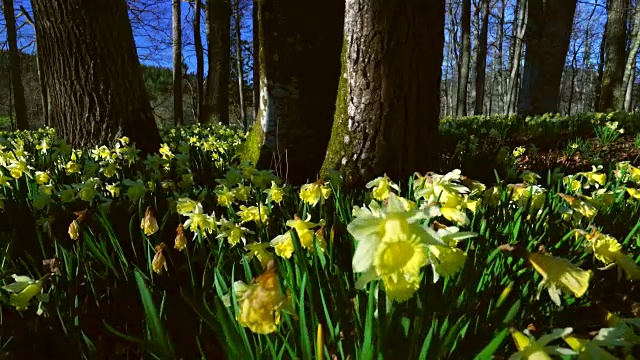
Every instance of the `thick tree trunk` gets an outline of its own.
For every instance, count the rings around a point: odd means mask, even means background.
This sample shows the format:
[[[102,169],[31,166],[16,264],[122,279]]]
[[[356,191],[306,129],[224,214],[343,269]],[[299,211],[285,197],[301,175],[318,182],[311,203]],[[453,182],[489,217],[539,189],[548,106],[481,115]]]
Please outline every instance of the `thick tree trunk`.
[[[462,0],[462,16],[461,20],[462,42],[461,64],[460,67],[458,87],[457,97],[456,112],[456,116],[466,116],[467,112],[467,93],[469,78],[469,74],[471,59],[471,41],[470,36],[471,28],[470,24],[471,10],[471,0]]]
[[[253,122],[257,121],[257,118],[260,105],[260,77],[259,54],[259,37],[258,14],[258,0],[253,0],[252,5],[252,28],[253,38],[252,42],[253,50],[253,115]]]
[[[340,50],[343,36],[344,0],[328,0],[321,2],[296,2],[280,0],[258,0],[259,25],[260,107],[258,117],[243,151],[243,159],[256,162],[258,168],[270,168],[291,183],[300,183],[309,179],[314,180],[322,163],[331,133],[332,117],[335,107],[335,92],[338,86],[340,70]]]
[[[513,30],[512,49],[513,54],[512,56],[510,68],[509,91],[507,105],[507,113],[511,114],[515,113],[518,96],[519,83],[521,66],[521,59],[523,47],[523,38],[524,38],[527,21],[527,8],[528,0],[517,0],[516,8],[519,8],[517,21],[514,20],[515,26]]]
[[[240,121],[243,125],[244,129],[247,130],[248,126],[247,120],[245,112],[244,93],[244,83],[243,60],[242,54],[241,33],[241,25],[240,0],[235,0],[235,15],[234,19],[235,21],[236,63],[238,78],[238,90],[240,113]]]
[[[21,71],[19,50],[17,44],[17,34],[13,0],[2,0],[4,17],[5,18],[7,34],[6,34],[9,51],[9,55],[11,82],[11,86],[13,94],[16,119],[16,127],[20,130],[29,130],[28,116]]]
[[[626,39],[626,22],[629,0],[611,0],[607,13],[607,28],[604,36],[606,40],[605,47],[606,52],[599,107],[601,111],[605,111],[609,109],[623,110],[626,85],[623,81],[625,67]]]
[[[640,6],[636,5],[633,28],[631,38],[631,44],[627,58],[623,79],[623,83],[625,84],[626,88],[623,107],[625,111],[630,111],[634,78],[636,63],[636,59],[640,45]]]
[[[160,137],[145,88],[127,11],[125,0],[60,0],[53,2],[45,0],[32,0],[38,45],[41,55],[41,64],[49,97],[49,117],[58,134],[74,146],[87,146],[108,143],[122,136],[127,136],[145,153],[157,152],[160,145]]]
[[[538,115],[558,112],[561,79],[568,50],[576,5],[576,0],[528,0],[527,26],[525,35],[526,47],[523,75],[518,105],[518,115]]]
[[[208,49],[208,72],[206,80],[206,87],[204,101],[203,118],[205,123],[214,122],[229,125],[229,98],[230,58],[229,54],[230,44],[230,34],[231,0],[209,0],[206,2],[207,8],[206,15],[206,25]]]
[[[486,66],[487,48],[488,27],[489,9],[489,0],[481,0],[480,11],[481,28],[479,33],[477,47],[478,48],[476,62],[475,106],[474,113],[475,115],[479,115],[483,113],[483,109],[485,85]]]
[[[180,125],[184,123],[183,118],[183,106],[182,75],[183,71],[182,66],[182,45],[181,12],[181,0],[172,0],[172,44],[173,66],[173,100],[174,110],[173,112],[175,125]]]
[[[194,30],[194,42],[196,58],[196,79],[197,83],[196,87],[197,97],[197,123],[204,123],[203,111],[204,101],[204,57],[201,33],[201,24],[202,0],[195,0],[194,15],[194,20],[193,24]]]
[[[436,158],[439,114],[441,66],[443,58],[445,0],[395,2],[378,0],[347,0],[346,5],[343,71],[339,90],[332,136],[323,168],[325,174],[331,169],[340,170],[347,185],[357,185],[385,173],[394,179],[403,181],[416,171],[427,171]],[[406,20],[398,23],[398,17]]]

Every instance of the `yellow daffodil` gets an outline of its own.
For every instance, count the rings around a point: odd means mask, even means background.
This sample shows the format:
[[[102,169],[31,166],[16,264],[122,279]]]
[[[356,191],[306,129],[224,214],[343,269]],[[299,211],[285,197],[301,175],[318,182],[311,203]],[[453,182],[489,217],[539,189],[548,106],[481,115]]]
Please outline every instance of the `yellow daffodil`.
[[[251,243],[246,245],[244,249],[248,251],[248,258],[250,259],[256,257],[261,264],[263,268],[267,269],[267,264],[274,259],[274,255],[266,250],[272,245],[267,242],[265,243]]]
[[[174,242],[174,248],[178,250],[178,251],[182,251],[186,246],[186,238],[183,232],[184,230],[183,224],[179,224],[176,230],[176,236]]]
[[[240,325],[248,328],[253,332],[259,334],[268,334],[276,331],[277,326],[280,322],[280,312],[287,300],[280,288],[277,275],[277,269],[274,262],[272,261],[264,274],[261,275],[254,279],[249,287],[239,300],[239,312],[237,318]]]
[[[608,266],[615,264],[619,266],[625,273],[628,279],[633,281],[640,280],[640,267],[628,256],[622,251],[622,245],[614,237],[600,232],[593,227],[591,233],[587,233],[583,231],[578,231],[577,234],[585,235],[587,240],[586,246],[588,251],[593,253],[596,258]]]
[[[48,173],[46,172],[40,171],[36,171],[35,174],[36,183],[39,185],[49,184],[47,183],[49,183],[51,179]]]
[[[308,214],[307,219],[303,220],[296,216],[295,219],[287,221],[286,225],[292,229],[295,229],[301,244],[305,248],[310,251],[314,251],[314,238],[322,251],[326,248],[325,241],[321,233],[317,234],[311,229],[324,224],[323,220],[316,224],[310,221],[312,215]],[[284,234],[275,237],[270,243],[274,248],[277,255],[283,258],[290,258],[294,250],[294,246],[290,230]]]
[[[151,208],[152,207],[147,207],[146,210],[145,215],[141,222],[140,228],[143,229],[146,236],[149,236],[155,233],[159,230],[159,227],[156,219],[153,215]]]
[[[271,188],[264,190],[264,191],[267,195],[270,200],[274,202],[279,204],[282,202],[284,195],[283,189],[277,185],[275,181],[271,181]]]
[[[214,192],[217,197],[217,204],[223,207],[229,207],[233,204],[235,199],[234,192],[230,191],[225,185],[219,185]]]
[[[373,188],[372,193],[374,198],[381,201],[386,200],[389,196],[389,194],[392,189],[399,192],[400,190],[397,184],[393,183],[386,175],[375,179],[367,183],[366,186],[367,189]]]
[[[571,333],[573,330],[572,328],[556,329],[550,334],[543,335],[537,340],[529,334],[526,334],[515,329],[511,329],[511,334],[518,350],[519,351],[515,353],[508,359],[517,360],[552,360],[551,355],[575,355],[576,353],[572,350],[554,345],[549,346],[548,344],[553,341],[561,338]]]
[[[323,180],[319,180],[313,183],[303,185],[300,190],[300,199],[311,206],[315,206],[320,202],[325,200],[329,198],[331,191],[328,185],[328,182],[324,182]]]
[[[583,360],[617,360],[618,358],[614,356],[602,348],[598,345],[597,341],[592,341],[585,339],[580,338],[570,335],[563,338],[566,343],[578,354],[578,359]]]
[[[203,233],[211,233],[215,227],[216,223],[215,218],[215,214],[209,215],[205,214],[201,203],[197,203],[193,211],[185,214],[184,215],[190,218],[184,223],[184,227],[189,229],[194,235],[194,240],[197,235],[197,231],[199,230]]]
[[[152,261],[152,270],[158,274],[161,274],[162,270],[168,271],[166,260],[164,256],[163,251],[165,247],[165,243],[160,243],[159,245],[155,246],[155,250],[156,252]]]
[[[230,245],[233,246],[238,244],[241,240],[244,246],[247,240],[245,234],[253,234],[253,232],[246,228],[241,226],[240,224],[236,224],[222,217],[218,223],[220,227],[220,233],[215,237],[218,239],[222,239],[226,238]]]
[[[539,286],[537,297],[539,299],[541,290],[546,286],[550,297],[554,303],[560,306],[561,303],[560,296],[561,291],[570,292],[577,298],[582,297],[587,291],[592,273],[591,271],[586,271],[576,266],[566,259],[552,256],[547,254],[533,253],[529,253],[527,256],[528,261],[543,278]]]
[[[6,291],[10,293],[10,304],[20,311],[26,310],[29,307],[31,299],[35,297],[41,302],[47,299],[42,297],[43,286],[44,280],[50,275],[48,274],[39,280],[35,280],[27,276],[21,276],[13,274],[14,283],[1,287]],[[38,315],[42,314],[42,310],[39,306]]]
[[[198,202],[193,200],[189,198],[183,198],[178,198],[177,202],[176,203],[176,207],[177,213],[181,215],[185,215],[192,212],[196,209]]]

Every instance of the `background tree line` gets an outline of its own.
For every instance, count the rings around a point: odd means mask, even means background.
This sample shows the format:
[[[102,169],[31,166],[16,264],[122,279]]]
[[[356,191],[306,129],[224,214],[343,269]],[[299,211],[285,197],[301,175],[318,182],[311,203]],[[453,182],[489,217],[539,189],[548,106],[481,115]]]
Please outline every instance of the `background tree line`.
[[[271,168],[295,183],[336,168],[354,182],[385,172],[396,178],[405,177],[437,155],[437,133],[439,117],[504,113],[521,115],[633,109],[637,52],[639,43],[640,18],[636,2],[629,0],[558,1],[544,0],[458,0],[423,2],[412,0],[397,3],[383,0],[331,0],[319,4],[282,0],[211,0],[173,1],[145,0],[114,1],[60,0],[52,3],[36,0],[16,9],[13,0],[3,0],[10,82],[10,108],[15,109],[17,128],[28,128],[27,97],[32,105],[38,101],[30,85],[39,85],[43,120],[74,145],[90,145],[127,133],[146,153],[156,151],[160,140],[156,133],[158,119],[171,119],[173,124],[218,122],[247,128],[256,119],[242,156],[264,168]],[[19,26],[35,27],[35,58],[21,66],[17,37]],[[159,46],[171,46],[172,72],[147,67],[139,70],[140,61],[162,55]],[[38,77],[27,76],[30,93],[26,97],[21,69],[34,62]],[[243,21],[251,23],[251,42],[242,38]],[[192,44],[195,61],[186,61],[184,49]]]

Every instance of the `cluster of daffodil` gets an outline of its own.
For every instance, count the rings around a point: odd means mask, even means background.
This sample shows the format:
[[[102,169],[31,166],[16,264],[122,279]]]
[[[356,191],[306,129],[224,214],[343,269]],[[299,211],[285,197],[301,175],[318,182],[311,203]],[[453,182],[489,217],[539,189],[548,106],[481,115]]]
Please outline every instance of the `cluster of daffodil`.
[[[331,184],[323,179],[304,185],[296,192],[270,171],[258,170],[247,164],[227,164],[243,137],[223,127],[170,129],[164,133],[164,142],[156,155],[141,159],[139,152],[126,138],[118,139],[112,148],[104,146],[84,150],[72,149],[50,132],[15,133],[0,142],[0,201],[17,198],[22,182],[36,185],[26,194],[46,226],[50,219],[48,212],[51,204],[86,203],[85,210],[75,212],[68,230],[70,239],[79,240],[93,206],[125,201],[147,205],[147,195],[165,196],[180,220],[173,244],[157,241],[151,267],[158,275],[170,270],[165,257],[168,251],[182,251],[201,238],[215,238],[231,247],[240,247],[248,259],[256,259],[266,271],[248,284],[237,280],[231,288],[238,305],[237,321],[255,333],[266,334],[277,330],[281,312],[290,310],[290,298],[280,284],[275,262],[292,259],[298,241],[305,254],[327,250],[326,221],[313,211],[287,216],[285,227],[274,231],[267,225],[277,223],[278,207],[287,202],[304,203],[306,209],[325,206],[332,195]],[[528,209],[531,214],[543,214],[551,197],[559,196],[569,205],[558,209],[561,218],[574,232],[586,251],[604,264],[603,270],[616,267],[630,280],[640,280],[640,269],[620,242],[594,228],[589,232],[579,229],[596,217],[599,211],[615,204],[627,191],[630,203],[640,199],[640,170],[629,163],[618,163],[612,180],[598,168],[563,177],[564,193],[549,191],[538,184],[540,176],[531,172],[522,173],[522,183],[498,185],[490,188],[466,177],[458,169],[445,174],[416,174],[403,198],[400,186],[384,175],[366,184],[371,200],[368,205],[354,206],[347,229],[356,242],[351,266],[357,275],[356,288],[363,289],[374,280],[384,291],[390,303],[408,301],[421,287],[426,267],[430,268],[433,283],[461,272],[467,257],[461,242],[478,236],[466,229],[481,209],[506,201],[508,209]],[[548,253],[523,251],[520,255],[542,276],[538,295],[546,288],[552,301],[560,306],[562,292],[581,297],[587,292],[593,274],[568,260]],[[11,305],[23,311],[35,297],[41,305],[45,300],[44,281],[14,275],[15,282],[2,288],[10,294]],[[213,184],[197,184],[198,158],[204,156],[226,173]],[[544,337],[536,341],[515,330],[513,334],[520,351],[526,353],[547,352],[546,344],[553,339]],[[161,230],[153,208],[148,206],[140,224],[141,232],[150,239]],[[559,334],[575,352],[580,353],[597,342],[574,337],[563,329]],[[232,296],[228,294],[223,300],[230,306]]]
[[[348,225],[348,230],[356,241],[356,248],[352,263],[354,272],[361,273],[356,284],[357,288],[362,288],[371,281],[380,279],[389,300],[400,302],[410,299],[420,286],[422,275],[422,268],[428,265],[432,267],[434,283],[440,276],[447,277],[460,272],[467,254],[456,246],[459,241],[475,236],[472,232],[461,232],[458,227],[441,225],[430,220],[440,215],[459,224],[465,224],[469,221],[464,211],[475,209],[476,201],[470,199],[470,189],[460,183],[461,178],[459,170],[443,175],[434,174],[420,177],[414,184],[415,198],[422,201],[420,205],[397,195],[392,190],[399,191],[399,186],[384,176],[367,183],[367,187],[372,189],[373,199],[369,206],[353,207],[354,220]]]

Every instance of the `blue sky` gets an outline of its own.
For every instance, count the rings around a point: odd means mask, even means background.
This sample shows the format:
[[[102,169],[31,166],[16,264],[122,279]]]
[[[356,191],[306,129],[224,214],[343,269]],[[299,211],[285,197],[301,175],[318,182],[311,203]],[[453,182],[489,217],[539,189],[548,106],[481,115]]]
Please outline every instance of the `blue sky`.
[[[146,65],[160,66],[168,68],[172,67],[171,38],[171,1],[143,0],[130,1],[132,8],[129,14],[140,61]],[[190,72],[194,72],[196,67],[195,50],[193,43],[193,7],[185,1],[181,2],[183,37],[183,56]],[[17,20],[19,47],[24,51],[30,53],[34,51],[34,42],[35,36],[32,26],[28,24],[19,9],[21,5],[31,14],[31,5],[29,0],[14,0]],[[252,41],[251,7],[246,7],[243,11],[243,27],[241,35],[244,41]],[[205,30],[205,18],[203,13],[201,17],[201,30],[203,45],[206,53],[207,48]],[[5,43],[6,36],[4,31],[0,31],[0,43]],[[0,15],[2,25],[4,29],[4,20]],[[205,72],[207,64],[205,55]]]
[[[130,18],[140,60],[143,64],[170,68],[172,64],[171,43],[171,0],[128,0],[132,7]],[[589,26],[594,37],[590,45],[591,53],[590,58],[592,67],[597,63],[598,49],[606,17],[606,12],[603,5],[605,0],[578,1],[574,24],[576,28],[567,59],[567,65],[572,57],[572,52],[577,51],[581,60],[584,52],[584,45],[581,41],[575,42],[575,35],[582,35],[586,27],[586,20],[591,12],[595,8],[594,16]],[[183,55],[189,72],[195,72],[195,50],[193,44],[193,8],[188,2],[182,0],[183,34]],[[30,0],[14,0],[15,4],[18,25],[19,45],[25,52],[32,52],[34,48],[34,33],[32,28],[18,10],[21,4],[31,13]],[[503,51],[503,63],[508,57],[509,38],[511,34],[511,23],[513,18],[514,0],[506,0],[507,8],[505,15],[505,41]],[[247,5],[243,12],[243,25],[242,36],[245,41],[252,41],[251,1],[242,0],[242,3]],[[496,52],[496,48],[491,46],[497,36],[490,26],[489,40],[488,67],[491,63],[491,58]],[[204,17],[203,13],[201,27],[202,41],[206,51],[206,43]],[[450,28],[450,14],[446,15],[445,27]],[[5,33],[0,31],[0,43],[5,43]],[[246,80],[251,81],[250,71],[245,71]],[[492,25],[496,22],[495,16],[491,16],[490,21]],[[459,8],[454,8],[454,12],[459,19]],[[495,6],[499,5],[501,1],[490,1]],[[245,51],[245,59],[250,62],[249,54]],[[4,20],[0,15],[0,26],[4,26]],[[444,62],[443,67],[449,66],[456,65]],[[497,13],[497,7],[493,7],[493,14]],[[136,11],[132,8],[144,9],[144,11]],[[205,72],[206,70],[206,55],[205,57]],[[446,32],[445,37],[450,33]]]

